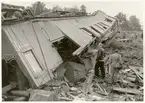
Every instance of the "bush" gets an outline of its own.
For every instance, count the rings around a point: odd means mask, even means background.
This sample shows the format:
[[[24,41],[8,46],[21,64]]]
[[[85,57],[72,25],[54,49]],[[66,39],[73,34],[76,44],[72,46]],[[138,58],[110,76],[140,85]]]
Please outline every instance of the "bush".
[[[124,49],[125,48],[124,44],[115,40],[111,42],[109,47],[110,47],[114,49]]]

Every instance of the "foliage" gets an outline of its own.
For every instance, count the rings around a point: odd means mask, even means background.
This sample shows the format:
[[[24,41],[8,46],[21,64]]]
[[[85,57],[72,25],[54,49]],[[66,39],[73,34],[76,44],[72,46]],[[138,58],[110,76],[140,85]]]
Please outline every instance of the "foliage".
[[[45,5],[43,2],[39,2],[39,1],[35,3],[32,5],[32,6],[34,14],[35,15],[40,15],[42,12],[43,14],[43,12]]]
[[[87,14],[86,10],[86,6],[85,5],[81,5],[80,10],[80,12],[82,12],[86,15]]]
[[[34,16],[39,15],[43,13],[46,13],[51,11],[51,9],[46,8],[44,3],[39,1],[38,1],[33,4],[31,5],[33,6],[29,6],[25,8],[28,9],[30,9],[34,15]]]
[[[52,10],[53,11],[62,11],[63,9],[58,5],[57,5],[53,7]]]
[[[34,15],[34,16],[49,12],[53,11],[51,12],[58,11],[66,11],[70,13],[68,14],[73,16],[78,15],[83,15],[81,16],[86,15],[87,15],[86,8],[86,6],[85,5],[81,5],[79,10],[78,6],[74,5],[73,7],[66,7],[62,8],[58,5],[55,6],[51,9],[46,8],[44,3],[39,1],[38,1],[33,4],[31,5],[33,6],[28,6],[27,9],[30,9]]]
[[[134,16],[130,16],[129,20],[127,20],[126,15],[127,14],[124,14],[120,12],[116,15],[116,16],[119,21],[120,26],[122,30],[141,30],[141,26],[138,18],[135,17],[137,16],[132,15]]]
[[[129,18],[131,26],[131,29],[134,30],[141,30],[141,26],[139,22],[139,19],[134,15]]]

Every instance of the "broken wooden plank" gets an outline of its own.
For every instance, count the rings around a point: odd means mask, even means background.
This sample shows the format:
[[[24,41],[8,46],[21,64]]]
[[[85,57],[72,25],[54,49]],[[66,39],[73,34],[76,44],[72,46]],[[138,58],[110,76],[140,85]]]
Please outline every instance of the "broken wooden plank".
[[[136,78],[136,75],[134,74],[127,74],[127,77]]]
[[[135,84],[131,82],[126,80],[122,80],[123,84],[126,84],[132,87],[135,87]]]
[[[26,91],[22,90],[14,90],[10,92],[10,93],[14,95],[19,96],[29,97],[30,93]]]
[[[17,98],[19,97],[17,96],[7,95],[5,96],[1,96],[5,99],[4,100],[8,101],[12,101]]]
[[[56,95],[54,94],[49,94],[45,95],[47,94],[41,94],[37,93],[33,95],[29,100],[30,101],[58,101],[58,99]]]
[[[2,94],[5,94],[9,91],[16,87],[17,83],[13,82],[10,83],[10,84],[2,88]]]
[[[140,94],[140,91],[136,89],[124,88],[115,87],[114,86],[113,91],[115,91],[123,93],[136,94]]]
[[[134,82],[136,78],[128,77],[125,79],[128,80],[132,82]]]
[[[107,92],[105,88],[103,88],[104,91],[107,95]]]
[[[131,70],[133,70],[138,77],[142,77],[140,78],[143,79],[143,75],[138,71],[134,68],[136,67],[130,66],[129,66]]]
[[[105,92],[95,91],[96,93],[106,96],[108,96],[109,93],[106,92],[105,94]]]
[[[97,87],[103,92],[105,92],[103,90],[98,83],[96,83]]]
[[[29,101],[57,101],[58,100],[56,92],[52,91],[47,91],[39,89],[35,89],[30,92],[30,96]],[[58,91],[57,89],[56,91]]]
[[[131,69],[130,68],[128,69],[122,70],[123,73],[126,73],[130,71]]]
[[[26,101],[27,99],[27,97],[19,97],[17,98],[16,98],[12,101]]]
[[[92,84],[91,86],[94,75],[94,71],[92,70],[91,69],[86,80],[83,85],[83,90],[86,95],[88,92],[91,92]]]
[[[74,100],[66,97],[65,97],[58,97],[59,100],[64,101],[71,101]]]

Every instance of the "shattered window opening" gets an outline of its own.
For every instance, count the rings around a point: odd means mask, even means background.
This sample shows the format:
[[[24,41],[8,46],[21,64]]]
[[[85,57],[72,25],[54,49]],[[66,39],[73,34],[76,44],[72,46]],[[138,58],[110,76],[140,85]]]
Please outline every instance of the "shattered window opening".
[[[64,62],[67,61],[74,61],[75,57],[72,56],[72,53],[79,48],[79,47],[70,40],[69,39],[65,37],[66,38],[64,38],[59,41],[54,42],[53,44],[56,48],[58,52],[62,58]]]

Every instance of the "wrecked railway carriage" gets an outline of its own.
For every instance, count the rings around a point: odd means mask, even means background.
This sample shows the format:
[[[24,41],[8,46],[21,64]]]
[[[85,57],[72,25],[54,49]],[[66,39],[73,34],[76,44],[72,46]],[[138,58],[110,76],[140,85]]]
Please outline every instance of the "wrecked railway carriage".
[[[85,68],[81,68],[86,70],[90,67],[88,65],[90,61],[87,61],[84,56],[89,50],[93,48],[97,48],[97,44],[100,42],[105,42],[103,43],[108,44],[111,39],[117,34],[118,30],[118,22],[116,18],[111,17],[100,11],[97,11],[94,15],[79,17],[65,17],[43,18],[39,17],[35,18],[32,18],[28,20],[19,20],[15,21],[3,20],[2,31],[2,47],[3,65],[2,70],[3,74],[3,86],[9,85],[4,82],[8,82],[16,80],[20,90],[25,88],[24,82],[27,81],[31,88],[34,88],[42,86],[50,80],[54,78],[54,71],[57,69],[61,69],[61,66],[67,62],[74,62],[84,64]],[[6,72],[8,71],[12,72],[9,74]],[[15,78],[9,75],[15,75]],[[19,64],[16,67],[15,64]],[[13,67],[16,70],[12,70]]]

